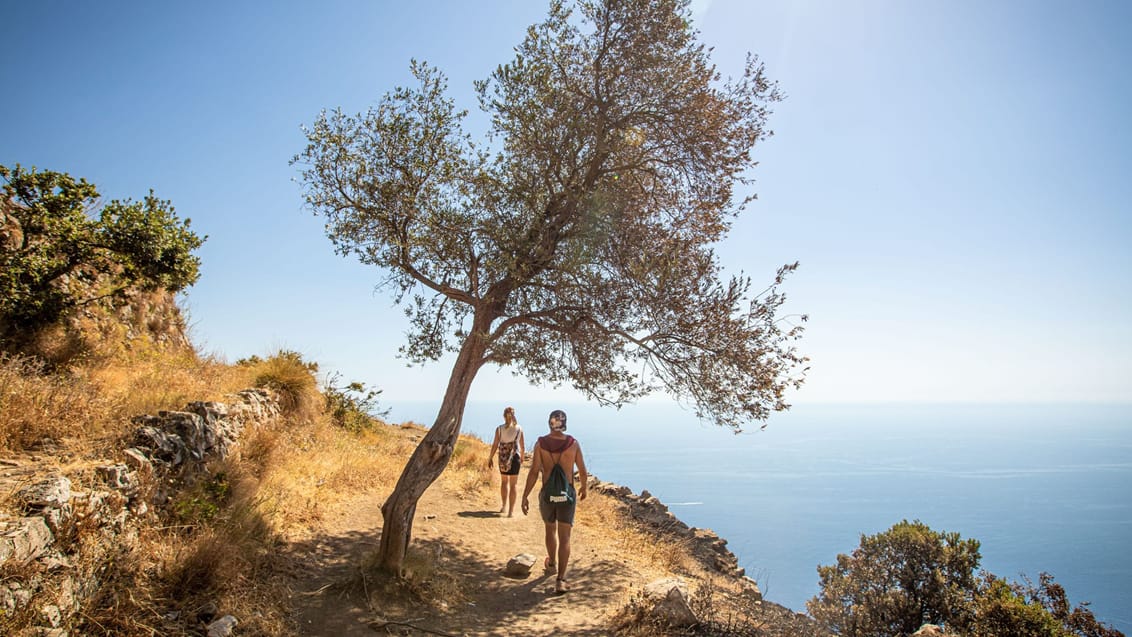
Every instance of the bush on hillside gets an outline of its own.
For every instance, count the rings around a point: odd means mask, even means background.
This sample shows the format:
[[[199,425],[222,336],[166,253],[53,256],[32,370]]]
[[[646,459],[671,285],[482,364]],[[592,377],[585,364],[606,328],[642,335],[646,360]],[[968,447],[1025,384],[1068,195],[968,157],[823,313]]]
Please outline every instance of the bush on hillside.
[[[1014,637],[1061,637],[1065,634],[1059,622],[1054,618],[1037,602],[1027,600],[1025,595],[1020,592],[1008,582],[993,576],[989,576],[979,596],[974,624],[971,631],[972,637],[996,637],[1000,635],[1010,635]]]
[[[113,200],[97,211],[101,197],[93,184],[61,172],[27,170],[16,164],[15,169],[0,165],[0,177],[5,181],[0,199],[0,348],[16,352],[23,341],[81,307],[96,303],[120,301],[130,290],[166,289],[172,293],[194,284],[199,276],[199,258],[191,254],[206,240],[189,230],[190,220],[179,220],[170,202],[156,198],[152,192],[141,201]]]
[[[911,634],[925,623],[959,626],[968,624],[976,586],[976,572],[980,558],[978,540],[962,540],[958,533],[937,533],[919,521],[909,522],[905,520],[882,533],[870,536],[862,535],[860,545],[851,555],[838,554],[836,564],[818,567],[821,593],[806,604],[811,615],[844,637],[879,637]]]
[[[909,523],[906,519],[884,532],[861,538],[860,546],[849,555],[839,554],[835,565],[819,566],[821,592],[806,605],[814,618],[842,637],[895,637],[912,634],[925,623],[943,624],[953,633],[971,637],[1123,637],[1123,633],[1098,622],[1086,603],[1071,607],[1064,588],[1054,582],[1053,577],[1043,572],[1037,585],[1011,583],[979,570],[979,541],[961,538],[957,533],[937,532],[918,521]]]
[[[1049,573],[1041,573],[1036,585],[1027,579],[1024,584],[1007,582],[987,573],[977,601],[977,614],[972,633],[978,637],[990,637],[994,635],[1014,635],[1021,637],[1123,637],[1123,633],[1098,621],[1086,601],[1072,607],[1064,588]]]
[[[356,381],[349,383],[344,386],[340,385],[341,374],[335,373],[328,376],[323,390],[328,414],[334,423],[347,430],[356,433],[372,428],[377,419],[385,417],[389,413],[388,409],[380,409],[378,399],[383,390],[367,388],[364,383]]]

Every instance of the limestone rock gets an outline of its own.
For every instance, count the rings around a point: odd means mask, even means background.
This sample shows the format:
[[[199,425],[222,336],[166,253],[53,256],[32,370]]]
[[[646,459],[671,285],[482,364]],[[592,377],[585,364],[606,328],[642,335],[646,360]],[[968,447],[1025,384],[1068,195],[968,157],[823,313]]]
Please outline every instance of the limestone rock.
[[[644,593],[647,598],[659,598],[667,596],[670,590],[674,588],[679,589],[682,595],[687,596],[687,586],[685,581],[679,577],[671,577],[654,580],[644,586]]]
[[[742,593],[744,595],[753,601],[758,602],[762,601],[763,596],[759,587],[756,581],[748,576],[744,575],[742,577],[741,575]]]
[[[943,630],[940,626],[932,624],[923,624],[916,632],[912,634],[912,637],[954,637]]]
[[[689,606],[688,601],[687,586],[681,578],[665,578],[651,582],[645,586],[644,591],[645,596],[653,605],[651,614],[673,627],[688,627],[699,623],[699,619]]]
[[[68,503],[72,497],[71,482],[68,478],[60,475],[52,475],[21,490],[19,496],[29,510],[60,507]]]
[[[10,560],[21,562],[36,558],[55,540],[43,517],[29,517],[0,522],[0,565]]]
[[[147,473],[152,473],[153,469],[153,465],[152,461],[144,451],[135,447],[131,447],[124,450],[125,460],[127,465],[132,466],[135,470]]]
[[[526,553],[522,553],[511,558],[508,563],[505,570],[505,575],[513,577],[519,577],[524,578],[528,576],[537,560],[536,556]]]
[[[114,465],[107,465],[96,467],[97,474],[105,480],[110,487],[121,492],[128,497],[135,495],[138,491],[140,487],[136,473],[132,472],[125,464],[118,464]]]
[[[134,419],[135,423],[142,425],[136,432],[136,440],[139,446],[152,451],[152,457],[162,460],[174,466],[178,465],[185,461],[188,456],[188,450],[183,440],[175,434],[164,431],[158,427],[162,422],[160,417],[146,415]]]
[[[56,628],[60,627],[63,621],[63,616],[59,607],[53,604],[49,604],[42,607],[40,611],[41,618],[49,627]]]
[[[207,627],[207,637],[227,637],[232,634],[233,628],[238,624],[238,620],[233,615],[226,615],[211,623]]]

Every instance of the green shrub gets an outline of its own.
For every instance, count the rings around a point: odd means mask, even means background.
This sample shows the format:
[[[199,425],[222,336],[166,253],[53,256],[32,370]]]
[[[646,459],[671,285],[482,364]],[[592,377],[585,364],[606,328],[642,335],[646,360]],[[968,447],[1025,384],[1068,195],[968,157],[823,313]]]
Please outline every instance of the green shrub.
[[[1124,637],[1123,633],[1098,621],[1088,606],[1090,602],[1081,602],[1075,607],[1071,605],[1064,587],[1054,581],[1053,575],[1042,572],[1039,577],[1039,583],[1035,585],[1027,579],[1025,584],[1011,584],[1015,595],[1026,600],[1028,606],[1041,608],[1053,622],[1060,625],[1062,631],[1056,634],[1077,637]],[[991,574],[988,579],[995,578]],[[983,595],[989,599],[990,595]]]
[[[209,522],[218,514],[227,502],[230,492],[230,485],[226,472],[220,472],[198,483],[191,489],[179,497],[174,503],[174,510],[178,517],[183,523],[195,525]]]
[[[950,633],[971,637],[1123,637],[1122,633],[1097,621],[1086,602],[1072,608],[1065,591],[1050,575],[1042,572],[1038,585],[1010,583],[986,572],[977,573],[980,557],[978,540],[962,540],[957,533],[937,532],[919,522],[902,521],[887,531],[871,536],[862,535],[860,545],[851,555],[837,555],[837,565],[819,566],[821,593],[806,604],[811,616],[841,637],[895,637],[911,634],[925,623],[944,624]]]
[[[974,622],[970,633],[971,637],[997,637],[1003,635],[1014,637],[1065,637],[1069,634],[1064,632],[1060,623],[1037,602],[1027,600],[1025,596],[1004,580],[991,575],[987,580],[978,597]]]
[[[340,375],[336,373],[328,377],[323,392],[325,397],[327,412],[333,422],[347,430],[356,433],[372,428],[376,419],[385,417],[388,413],[389,409],[381,410],[378,406],[378,398],[383,391],[367,388],[364,383],[354,381],[343,387],[339,386]]]
[[[191,254],[206,240],[189,230],[190,220],[180,221],[169,201],[159,200],[152,192],[140,202],[113,200],[101,208],[97,219],[92,215],[101,198],[94,185],[61,172],[27,170],[16,164],[15,169],[0,165],[0,177],[5,181],[0,199],[0,344],[11,351],[20,345],[17,341],[55,323],[73,309],[91,303],[122,298],[128,290],[162,288],[174,292],[193,284],[199,277],[199,258]]]
[[[976,572],[980,558],[978,540],[962,540],[957,533],[938,533],[918,521],[909,523],[906,519],[886,531],[872,536],[862,535],[860,545],[851,555],[837,555],[837,564],[818,567],[821,589],[819,595],[808,602],[806,606],[813,617],[844,637],[893,637],[910,634],[926,623],[944,624],[955,627],[968,626],[976,588]]]

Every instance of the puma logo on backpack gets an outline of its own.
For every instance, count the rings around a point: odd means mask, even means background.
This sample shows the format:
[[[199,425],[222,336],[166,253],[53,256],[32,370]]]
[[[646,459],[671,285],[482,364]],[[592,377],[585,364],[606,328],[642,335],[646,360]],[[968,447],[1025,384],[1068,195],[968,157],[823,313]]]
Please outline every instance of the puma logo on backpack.
[[[567,504],[575,501],[575,496],[574,488],[562,467],[556,461],[549,473],[544,486],[543,493],[548,502],[552,504]]]

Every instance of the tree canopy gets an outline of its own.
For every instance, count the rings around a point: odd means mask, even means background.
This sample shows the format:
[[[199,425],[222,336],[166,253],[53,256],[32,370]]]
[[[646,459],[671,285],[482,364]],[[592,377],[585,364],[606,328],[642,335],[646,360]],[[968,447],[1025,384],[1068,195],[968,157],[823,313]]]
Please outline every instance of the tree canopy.
[[[481,361],[509,367],[532,382],[568,383],[602,403],[620,404],[659,389],[696,403],[701,415],[735,428],[784,407],[784,390],[799,383],[801,358],[791,344],[801,331],[782,325],[776,313],[783,299],[775,287],[796,264],[783,267],[765,295],[752,297],[752,280],[741,275],[724,280],[712,248],[748,200],[734,201],[734,185],[749,183],[755,144],[770,135],[765,119],[780,94],[755,57],[749,57],[742,77],[722,82],[686,18],[686,3],[673,0],[577,2],[578,17],[562,2],[553,2],[546,22],[530,28],[514,59],[477,85],[480,107],[491,116],[493,138],[477,144],[460,127],[465,114],[446,95],[446,78],[424,62],[411,65],[420,86],[396,89],[366,113],[324,112],[306,132],[310,143],[300,155],[308,205],[327,218],[327,233],[339,251],[385,269],[415,328],[402,352],[418,363],[458,349],[470,334],[487,344]],[[479,333],[471,328],[474,315],[485,319]]]
[[[192,253],[205,241],[189,229],[190,221],[178,219],[170,202],[156,198],[152,191],[142,201],[114,200],[99,208],[100,197],[95,185],[62,172],[27,170],[18,165],[13,168],[0,166],[0,176],[5,180],[0,208],[0,342],[17,332],[34,330],[53,323],[73,308],[100,300],[116,298],[132,287],[144,289],[162,288],[175,292],[193,284],[199,276],[199,258]]]
[[[437,420],[410,461],[386,507],[382,547],[384,566],[395,569],[407,541],[415,501],[448,462],[472,380],[485,363],[506,367],[535,384],[570,385],[602,404],[620,405],[657,390],[694,404],[699,415],[736,430],[787,406],[784,393],[802,383],[806,359],[794,349],[802,327],[783,321],[778,286],[797,264],[784,265],[761,294],[743,274],[725,276],[713,249],[752,197],[736,197],[735,188],[750,183],[754,147],[770,135],[765,119],[781,95],[755,56],[748,56],[741,77],[722,79],[690,24],[687,0],[582,0],[551,2],[547,20],[529,28],[512,59],[475,86],[480,107],[491,121],[488,137],[475,140],[462,129],[466,114],[448,97],[446,76],[424,62],[411,63],[417,86],[395,88],[364,114],[324,110],[305,131],[309,143],[292,161],[301,166],[306,203],[326,220],[326,230],[337,251],[382,269],[398,303],[403,303],[412,327],[401,353],[418,364],[458,352]],[[390,535],[400,535],[401,545],[387,546]]]

